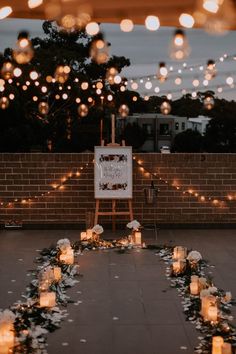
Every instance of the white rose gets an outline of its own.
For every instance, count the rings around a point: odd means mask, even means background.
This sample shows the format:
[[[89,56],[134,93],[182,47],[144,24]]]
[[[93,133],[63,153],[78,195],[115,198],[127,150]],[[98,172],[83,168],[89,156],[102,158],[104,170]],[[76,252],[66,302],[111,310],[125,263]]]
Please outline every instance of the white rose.
[[[96,225],[92,228],[92,231],[97,234],[102,234],[104,230],[102,226],[98,224]]]
[[[202,258],[201,254],[197,251],[192,251],[188,254],[187,259],[191,262],[199,262]]]
[[[137,220],[134,220],[130,222],[127,224],[127,227],[134,230],[138,230],[139,229],[141,225]]]

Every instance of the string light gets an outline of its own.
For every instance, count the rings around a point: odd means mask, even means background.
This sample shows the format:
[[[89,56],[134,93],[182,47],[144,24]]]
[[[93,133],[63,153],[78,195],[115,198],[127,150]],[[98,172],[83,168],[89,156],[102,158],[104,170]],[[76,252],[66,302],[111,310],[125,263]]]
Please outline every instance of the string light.
[[[4,6],[6,7],[2,7],[0,10],[0,20],[5,19],[7,17],[13,12],[12,7],[8,6]]]
[[[133,30],[134,26],[133,21],[129,19],[123,19],[120,23],[120,27],[121,31],[126,32],[131,32]]]
[[[170,48],[170,56],[172,59],[181,60],[189,56],[190,52],[190,48],[186,35],[184,31],[180,29],[176,30],[173,37],[171,41]]]
[[[62,177],[59,183],[55,183],[49,184],[49,187],[53,190],[51,191],[44,192],[39,195],[35,195],[28,198],[24,197],[20,198],[14,198],[14,200],[5,202],[1,201],[0,205],[5,208],[14,208],[16,204],[27,205],[29,205],[33,203],[38,201],[41,198],[43,198],[47,196],[50,196],[52,191],[61,191],[65,189],[65,185],[69,180],[74,178],[75,177],[80,177],[82,173],[78,171],[74,172],[72,169],[66,176]],[[89,166],[89,163],[86,163],[78,169],[81,171],[85,168]]]
[[[188,195],[192,197],[194,197],[198,200],[202,202],[205,202],[207,198],[209,202],[212,202],[213,205],[219,207],[224,207],[225,205],[224,201],[220,200],[216,198],[208,197],[206,198],[204,195],[200,195],[199,192],[194,191],[192,188],[184,189],[180,186],[180,184],[175,181],[171,182],[173,183],[168,182],[168,180],[162,178],[158,173],[154,173],[148,170],[143,165],[143,161],[142,161],[135,156],[134,155],[133,159],[136,163],[138,165],[139,169],[144,175],[144,176],[154,178],[158,178],[158,180],[166,185],[168,184],[169,185],[173,188],[180,192],[185,196]],[[226,199],[231,201],[234,199],[232,195],[228,195],[227,194]]]
[[[145,25],[147,29],[151,31],[155,31],[159,29],[160,25],[159,17],[155,16],[149,15],[151,16],[147,16],[145,20]]]

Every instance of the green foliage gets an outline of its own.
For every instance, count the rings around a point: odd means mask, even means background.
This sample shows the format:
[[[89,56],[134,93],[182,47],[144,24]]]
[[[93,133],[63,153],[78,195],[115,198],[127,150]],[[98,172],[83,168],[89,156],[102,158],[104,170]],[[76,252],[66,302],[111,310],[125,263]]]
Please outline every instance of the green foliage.
[[[173,151],[178,152],[187,152],[191,153],[196,152],[200,152],[202,151],[203,139],[202,135],[197,131],[189,129],[186,130],[176,135],[174,140],[173,147]]]
[[[145,129],[141,128],[137,123],[128,123],[125,128],[123,133],[123,137],[126,143],[126,145],[131,146],[136,150],[137,149],[141,147],[144,143],[147,137],[147,135]]]

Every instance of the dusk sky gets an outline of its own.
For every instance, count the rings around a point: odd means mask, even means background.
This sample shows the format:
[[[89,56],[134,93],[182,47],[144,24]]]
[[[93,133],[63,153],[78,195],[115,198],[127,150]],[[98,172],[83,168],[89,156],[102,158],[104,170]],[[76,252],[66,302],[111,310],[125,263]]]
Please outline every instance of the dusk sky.
[[[228,76],[232,76],[236,81],[236,61],[227,59],[223,62],[217,62],[224,54],[231,55],[236,55],[236,32],[230,32],[223,36],[216,36],[210,35],[201,30],[187,30],[188,41],[191,47],[191,53],[188,59],[185,60],[187,67],[183,68],[184,61],[180,62],[174,62],[170,60],[168,52],[169,50],[169,45],[174,29],[172,28],[163,27],[154,33],[147,30],[142,26],[135,26],[134,32],[128,33],[121,32],[118,25],[113,25],[107,24],[101,26],[106,38],[111,44],[110,53],[117,55],[123,55],[130,59],[131,63],[130,67],[122,71],[122,75],[135,80],[139,86],[138,91],[143,94],[151,95],[155,94],[154,89],[158,86],[160,90],[159,95],[173,93],[173,99],[182,96],[181,90],[186,88],[188,92],[196,90],[206,90],[202,84],[203,78],[203,73],[199,69],[200,65],[205,66],[208,59],[214,59],[217,63],[217,69],[218,73],[215,79],[210,82],[207,89],[212,89],[216,91],[218,87],[222,87],[224,92],[215,94],[219,97],[224,97],[228,99],[236,99],[235,89],[227,85],[225,81]],[[41,21],[21,20],[8,19],[0,22],[0,50],[2,51],[7,47],[13,47],[19,31],[26,29],[30,32],[31,37],[42,35],[41,25]],[[173,66],[173,70],[168,79],[164,84],[160,84],[157,79],[153,78],[157,71],[159,61],[164,61],[168,67]],[[146,89],[144,85],[147,79],[140,83],[141,76],[149,76],[152,85],[152,89]],[[197,89],[193,89],[192,82],[195,78],[199,79],[200,85]],[[177,86],[174,81],[177,76],[181,77],[183,81],[181,85]],[[181,74],[177,73],[179,69],[183,70]]]

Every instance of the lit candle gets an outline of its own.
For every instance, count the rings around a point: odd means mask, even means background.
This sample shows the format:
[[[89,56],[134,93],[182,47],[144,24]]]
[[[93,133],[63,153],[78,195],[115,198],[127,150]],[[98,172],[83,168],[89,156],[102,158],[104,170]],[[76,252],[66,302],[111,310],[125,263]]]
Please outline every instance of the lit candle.
[[[207,284],[207,279],[203,277],[200,277],[199,280],[199,286],[201,290],[206,288]]]
[[[232,354],[232,345],[229,343],[225,343],[227,342],[223,343],[222,348],[222,354]]]
[[[141,232],[137,231],[135,231],[134,236],[134,243],[137,245],[141,245],[142,241],[141,240]]]
[[[88,229],[86,230],[87,238],[87,239],[91,239],[93,236],[93,230],[92,229]]]
[[[81,231],[80,236],[81,241],[86,240],[87,240],[87,232],[82,232]]]
[[[55,307],[56,305],[56,293],[54,292],[41,292],[40,295],[40,307]]]
[[[61,268],[59,267],[54,267],[53,270],[55,282],[56,280],[58,282],[61,278]]]
[[[187,248],[182,246],[176,246],[174,249],[173,255],[173,259],[179,260],[181,259],[185,259],[187,255]]]
[[[0,354],[8,354],[10,349],[14,346],[14,332],[13,325],[14,324],[5,322],[0,325]]]
[[[193,295],[198,295],[199,293],[199,286],[198,282],[194,281],[196,282],[191,282],[190,285],[190,293]]]
[[[218,312],[217,306],[211,305],[208,307],[207,314],[207,320],[214,322],[217,322]]]
[[[191,281],[192,283],[197,282],[198,284],[199,278],[197,275],[192,275],[191,277]]]
[[[74,253],[73,249],[69,249],[66,253],[62,253],[59,257],[60,261],[65,263],[68,264],[73,264],[74,262]]]
[[[201,303],[201,314],[206,322],[208,319],[208,311],[209,307],[216,304],[216,297],[212,295],[208,295],[203,297],[202,296]]]
[[[183,259],[179,259],[181,260],[178,260],[174,262],[173,262],[172,266],[173,272],[177,274],[178,273],[182,272],[184,270],[186,263],[187,262]]]
[[[222,347],[224,343],[224,341],[222,337],[220,336],[213,336],[212,341],[212,354],[222,354]]]

